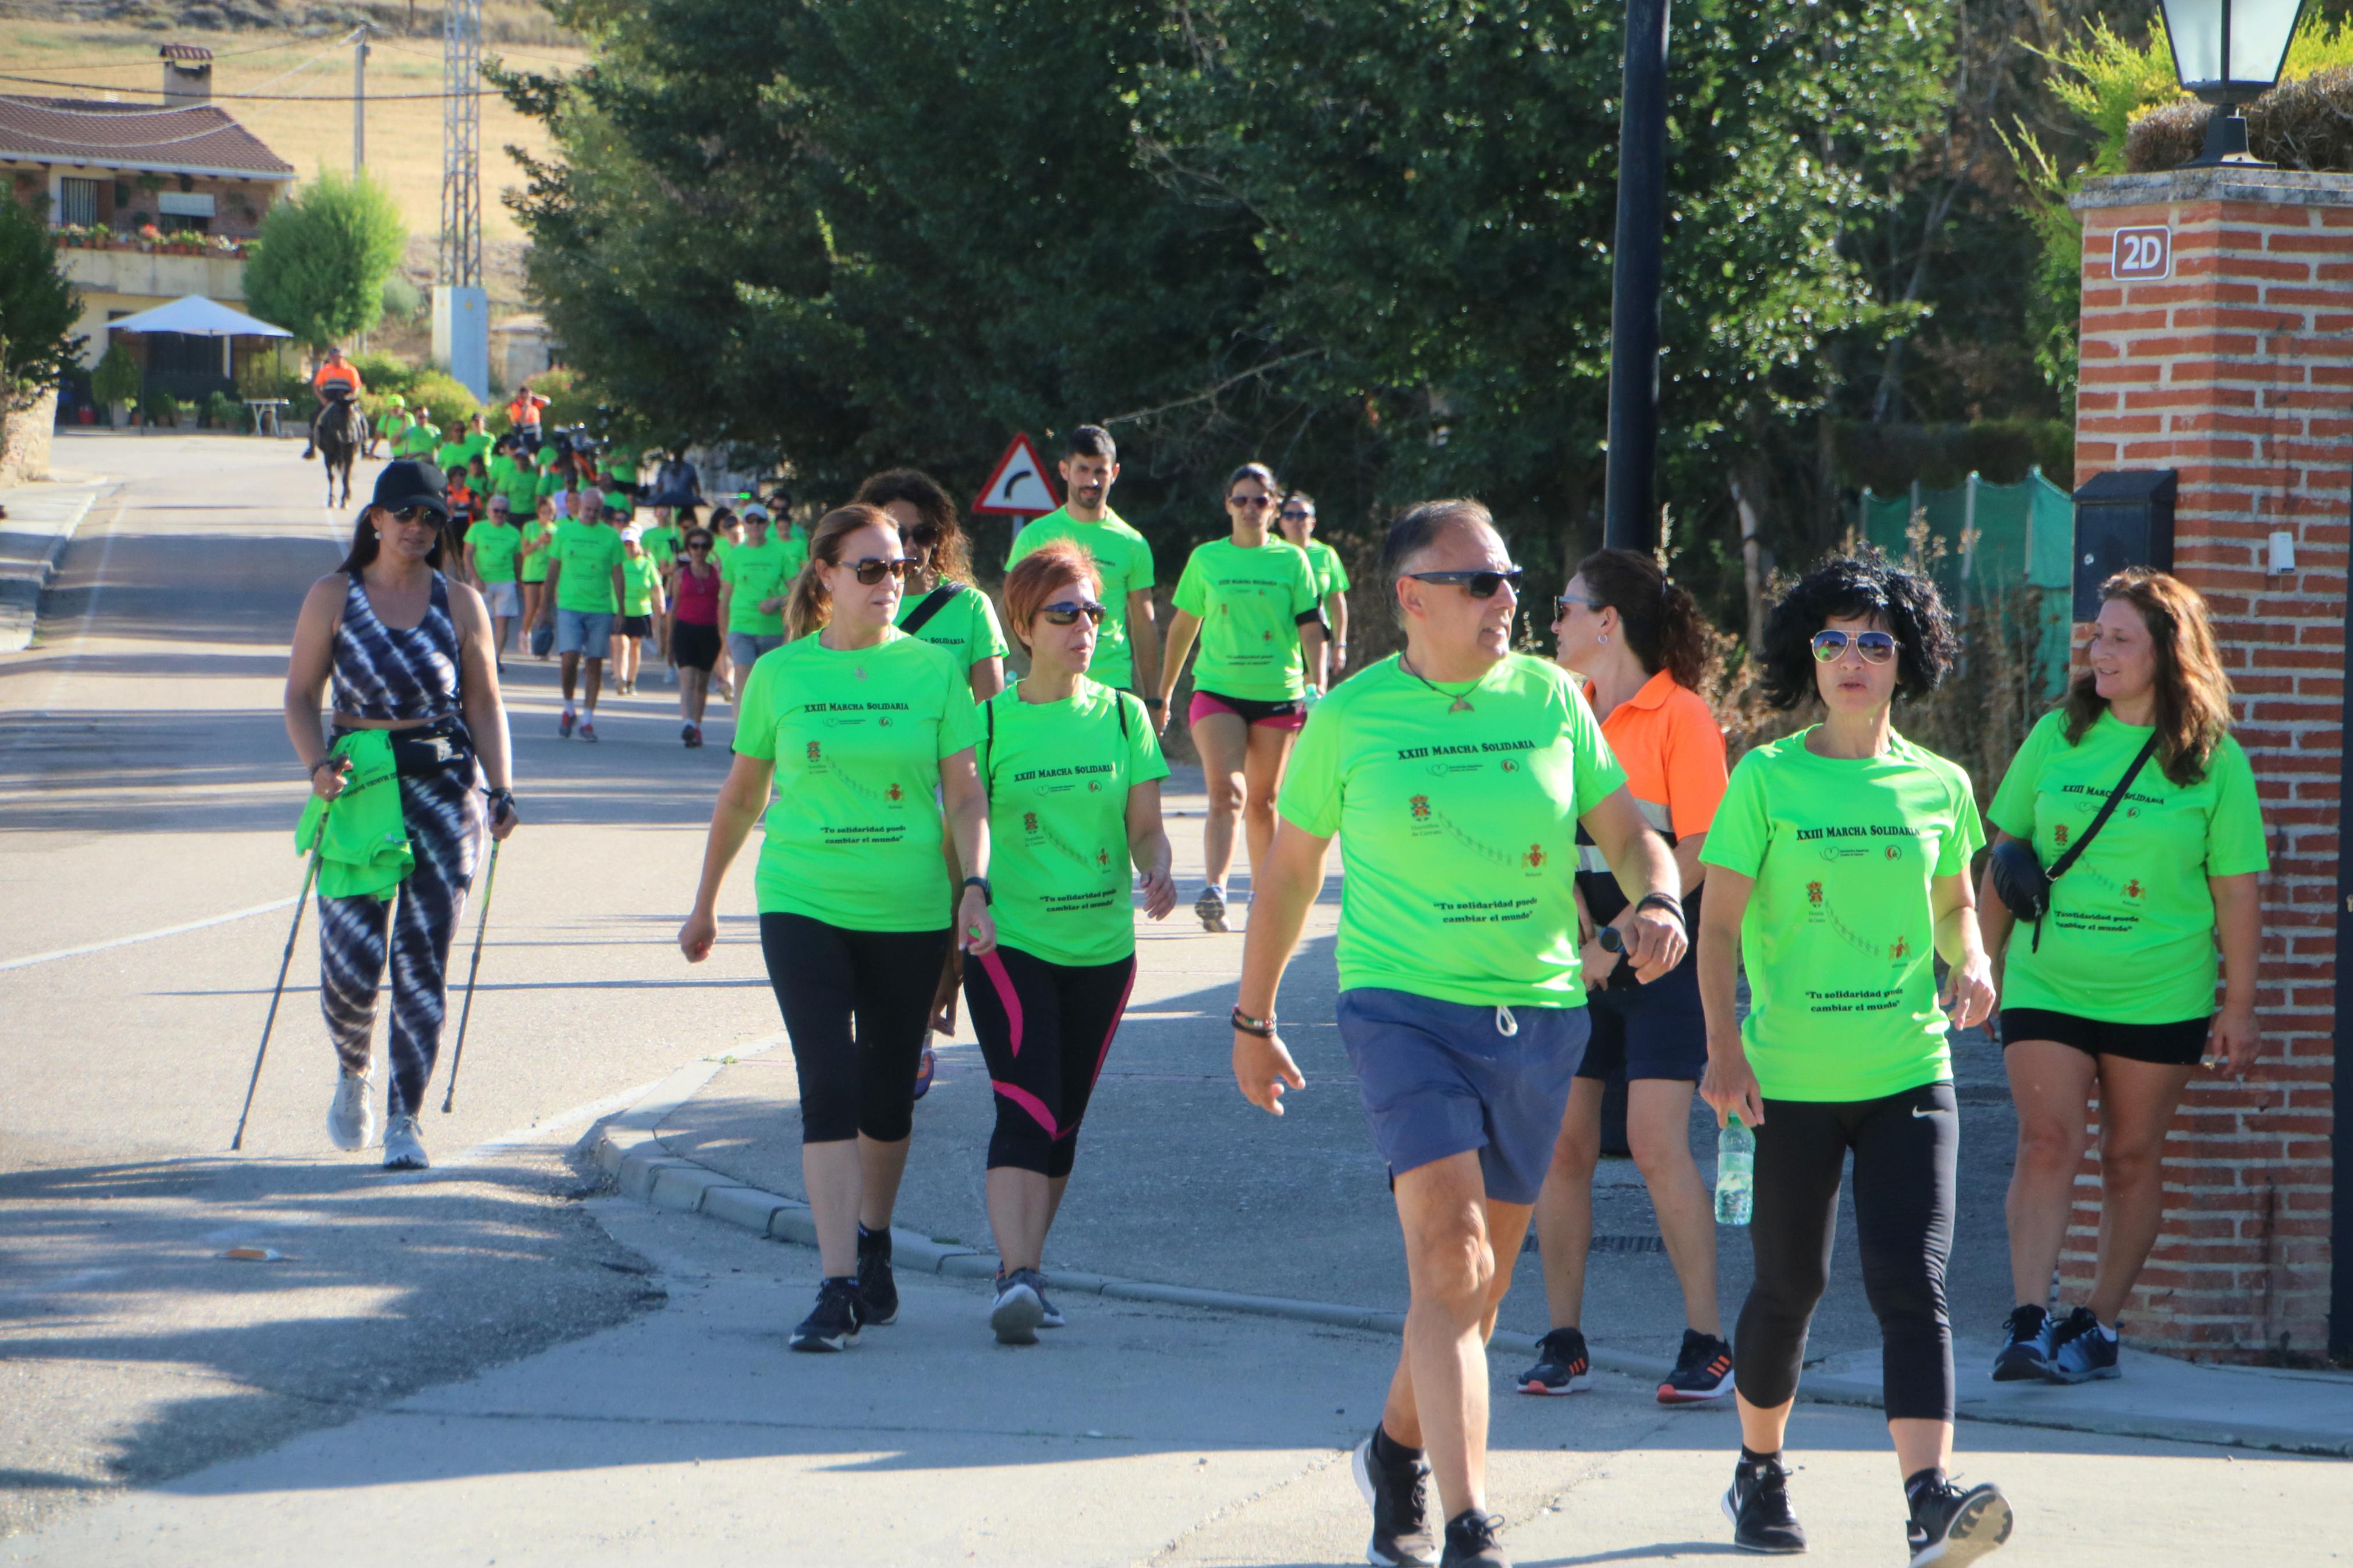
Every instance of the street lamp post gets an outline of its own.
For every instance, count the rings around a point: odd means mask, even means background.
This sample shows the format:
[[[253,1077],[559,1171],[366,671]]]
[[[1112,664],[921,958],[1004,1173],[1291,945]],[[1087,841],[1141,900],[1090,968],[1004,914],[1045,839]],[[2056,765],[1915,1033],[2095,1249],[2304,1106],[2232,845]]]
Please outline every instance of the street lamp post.
[[[2179,81],[2184,89],[2217,108],[2209,120],[2202,151],[2181,167],[2235,166],[2270,167],[2250,153],[2247,125],[2238,107],[2267,91],[2277,83],[2305,0],[2160,0]]]

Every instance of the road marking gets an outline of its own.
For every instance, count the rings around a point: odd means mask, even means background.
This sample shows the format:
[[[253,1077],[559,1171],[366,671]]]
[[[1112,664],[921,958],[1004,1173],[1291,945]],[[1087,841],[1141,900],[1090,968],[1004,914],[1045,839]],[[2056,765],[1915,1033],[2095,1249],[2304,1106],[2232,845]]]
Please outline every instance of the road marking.
[[[198,921],[89,944],[0,962],[0,972],[83,955],[212,927],[291,907],[298,900],[289,898]]]

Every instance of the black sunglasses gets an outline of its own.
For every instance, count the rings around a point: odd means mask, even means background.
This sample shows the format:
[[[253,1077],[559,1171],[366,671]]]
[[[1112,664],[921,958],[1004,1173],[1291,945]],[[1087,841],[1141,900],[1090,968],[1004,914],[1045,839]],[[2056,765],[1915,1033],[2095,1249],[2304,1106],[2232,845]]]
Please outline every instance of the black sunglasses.
[[[1556,598],[1556,614],[1566,616],[1573,605],[1597,612],[1605,607],[1601,602],[1563,594]]]
[[[708,540],[689,542],[685,548],[691,550],[709,550],[712,546],[712,542]]]
[[[941,537],[941,531],[937,525],[926,523],[918,525],[906,532],[905,537],[908,543],[917,547],[928,549],[936,546]]]
[[[1100,626],[1107,612],[1103,605],[1091,601],[1059,601],[1041,607],[1039,612],[1052,625],[1063,626],[1073,625],[1082,615],[1085,616],[1092,625]]]
[[[1893,658],[1900,644],[1889,632],[1873,630],[1852,634],[1841,630],[1827,629],[1817,634],[1810,642],[1817,662],[1831,663],[1840,658],[1852,643],[1865,662],[1883,665]]]
[[[421,523],[433,523],[438,525],[441,519],[441,515],[427,506],[414,505],[409,507],[394,510],[389,513],[396,523],[405,525],[416,525]]]
[[[1472,598],[1491,599],[1504,584],[1510,584],[1515,594],[1525,573],[1521,568],[1506,570],[1447,571],[1405,574],[1413,580],[1438,584],[1463,586]]]
[[[857,563],[851,569],[858,582],[862,585],[876,585],[887,575],[902,581],[914,563],[905,558],[884,560],[867,558]]]
[[[1311,511],[1285,507],[1279,514],[1283,521],[1304,521],[1314,515]]]

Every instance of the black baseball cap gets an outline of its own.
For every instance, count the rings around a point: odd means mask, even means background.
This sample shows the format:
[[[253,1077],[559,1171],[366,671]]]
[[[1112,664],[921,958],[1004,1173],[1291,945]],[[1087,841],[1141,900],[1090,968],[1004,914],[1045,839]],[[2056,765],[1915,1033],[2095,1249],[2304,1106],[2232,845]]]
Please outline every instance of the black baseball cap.
[[[421,506],[446,521],[449,515],[444,476],[432,465],[411,458],[388,462],[378,475],[371,504],[393,511]]]

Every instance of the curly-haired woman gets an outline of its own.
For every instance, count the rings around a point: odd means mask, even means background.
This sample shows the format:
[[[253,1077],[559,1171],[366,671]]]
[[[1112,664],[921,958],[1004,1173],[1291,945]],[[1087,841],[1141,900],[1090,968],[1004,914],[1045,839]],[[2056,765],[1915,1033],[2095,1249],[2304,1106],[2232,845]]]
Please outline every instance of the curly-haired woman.
[[[2059,860],[2131,772],[2127,791],[2073,865],[2051,881],[2048,914],[2024,933],[1993,890],[1991,868],[1978,913],[1987,950],[2001,963],[2003,1055],[2019,1117],[2019,1143],[2007,1206],[2016,1301],[1992,1374],[1997,1380],[2073,1383],[2118,1375],[2117,1318],[2154,1244],[2162,1216],[2162,1143],[2192,1073],[2204,1061],[2243,1077],[2257,1052],[2258,878],[2268,863],[2253,768],[2230,731],[2229,688],[2200,596],[2166,574],[2134,568],[2106,581],[2086,658],[2062,707],[2042,718],[2013,759],[1989,811],[1999,839],[2024,839],[2047,867]],[[2095,1089],[2100,1107],[2102,1213],[2096,1279],[2088,1302],[2059,1322],[2046,1308],[2087,1141],[2087,1102]],[[2227,988],[2215,1010],[2217,933]]]
[[[2012,1515],[1998,1487],[1958,1488],[1947,1476],[1953,1447],[1954,1372],[1944,1280],[1954,1226],[1958,1117],[1947,1031],[1980,1023],[1993,1005],[1992,970],[1980,943],[1968,869],[1983,833],[1965,771],[1893,731],[1892,702],[1932,691],[1954,659],[1957,639],[1932,584],[1873,553],[1830,559],[1806,574],[1772,612],[1761,650],[1765,696],[1783,710],[1818,699],[1823,722],[1747,752],[1733,771],[1701,856],[1710,868],[1701,929],[1699,973],[1709,1051],[1701,1093],[1721,1121],[1735,1113],[1755,1131],[1752,1285],[1736,1328],[1735,1368],[1743,1449],[1723,1504],[1744,1550],[1804,1551],[1781,1457],[1812,1313],[1826,1285],[1843,1168],[1852,1152],[1861,1268],[1883,1341],[1883,1406],[1905,1483],[1914,1563],[1969,1562],[2008,1538]],[[1745,964],[1752,1002],[1745,1021],[1736,1010],[1736,963]],[[1935,956],[1950,966],[1946,994],[1938,996]]]

